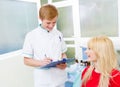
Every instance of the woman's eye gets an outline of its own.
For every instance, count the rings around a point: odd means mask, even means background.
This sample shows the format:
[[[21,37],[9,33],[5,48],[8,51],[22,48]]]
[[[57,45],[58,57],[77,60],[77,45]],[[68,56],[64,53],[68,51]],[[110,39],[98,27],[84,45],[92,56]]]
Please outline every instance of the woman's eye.
[[[89,48],[88,48],[89,50],[91,49]]]

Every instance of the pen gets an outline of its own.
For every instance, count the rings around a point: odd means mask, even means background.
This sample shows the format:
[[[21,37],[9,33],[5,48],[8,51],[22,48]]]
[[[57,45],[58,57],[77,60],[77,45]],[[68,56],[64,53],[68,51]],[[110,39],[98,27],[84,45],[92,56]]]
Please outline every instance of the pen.
[[[48,58],[46,54],[44,55],[47,59]],[[53,60],[51,59],[50,59],[51,61]]]
[[[47,57],[46,53],[45,56],[46,57]]]

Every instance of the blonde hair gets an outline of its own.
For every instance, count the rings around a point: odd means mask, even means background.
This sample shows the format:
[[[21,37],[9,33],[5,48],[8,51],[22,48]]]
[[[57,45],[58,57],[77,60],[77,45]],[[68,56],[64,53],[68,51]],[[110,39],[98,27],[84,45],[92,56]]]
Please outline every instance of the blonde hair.
[[[97,57],[97,70],[100,72],[101,76],[100,74],[100,78],[99,82],[98,87],[108,87],[109,85],[109,78],[111,77],[110,75],[113,69],[116,69],[118,67],[116,54],[114,50],[114,47],[112,42],[108,37],[104,36],[97,36],[99,37],[95,37],[91,39],[88,43],[88,48],[92,49],[95,53]],[[92,72],[95,67],[92,65],[90,67],[85,74],[82,81],[84,85],[85,84],[86,84],[87,81],[90,77]]]
[[[58,16],[58,12],[56,7],[50,4],[46,4],[42,6],[39,11],[39,15],[40,19],[44,19],[51,20],[57,16]]]

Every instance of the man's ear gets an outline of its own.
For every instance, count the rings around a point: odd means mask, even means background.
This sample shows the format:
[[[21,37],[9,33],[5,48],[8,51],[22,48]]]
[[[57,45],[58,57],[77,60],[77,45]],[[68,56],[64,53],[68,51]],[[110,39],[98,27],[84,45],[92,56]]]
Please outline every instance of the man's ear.
[[[39,17],[40,20],[43,21],[43,18]]]

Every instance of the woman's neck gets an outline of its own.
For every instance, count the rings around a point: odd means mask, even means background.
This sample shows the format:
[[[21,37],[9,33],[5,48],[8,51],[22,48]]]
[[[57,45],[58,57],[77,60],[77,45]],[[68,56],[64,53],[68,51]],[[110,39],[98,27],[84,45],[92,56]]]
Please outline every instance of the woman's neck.
[[[93,65],[95,69],[95,72],[100,73],[98,66],[96,62],[94,62]]]

